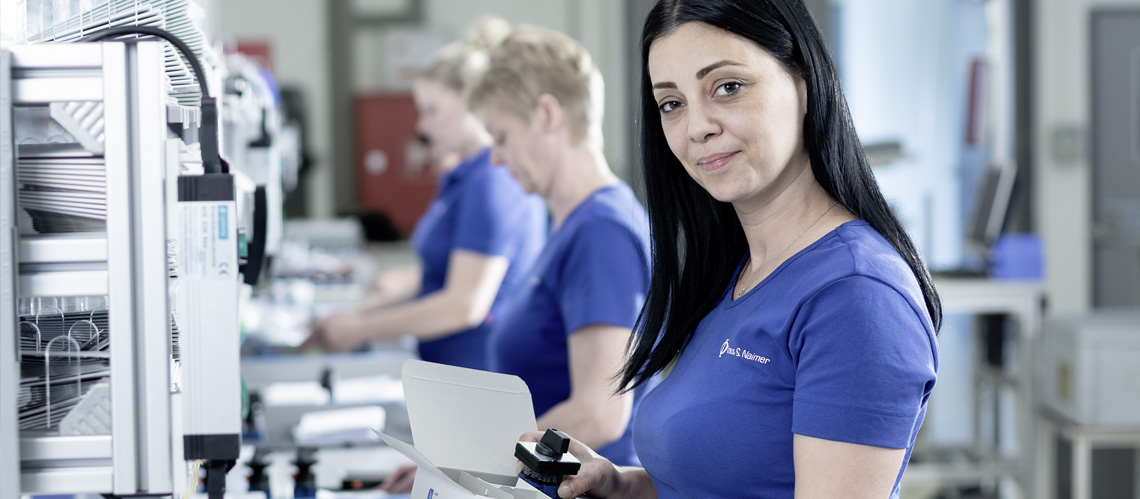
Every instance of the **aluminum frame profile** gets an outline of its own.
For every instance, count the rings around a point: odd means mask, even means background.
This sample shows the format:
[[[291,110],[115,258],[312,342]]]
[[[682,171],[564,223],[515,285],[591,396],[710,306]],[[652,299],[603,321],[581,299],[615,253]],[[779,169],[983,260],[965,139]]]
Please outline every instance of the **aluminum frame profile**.
[[[162,42],[97,43],[12,46],[12,78],[7,86],[12,104],[29,105],[98,100],[104,105],[107,214],[105,270],[101,271],[110,308],[111,364],[112,436],[96,446],[66,445],[77,437],[23,436],[16,459],[23,455],[20,466],[8,466],[15,446],[4,446],[0,464],[0,498],[8,497],[7,484],[18,484],[23,493],[110,493],[118,495],[171,495],[174,469],[171,457],[172,424],[169,385],[169,307],[166,285],[165,147],[167,111]],[[21,245],[15,232],[0,247],[21,271],[2,274],[10,277],[27,271],[14,286],[13,302],[27,284],[43,295],[74,296],[77,286],[63,287],[68,266],[40,260],[43,255],[30,255],[27,263],[12,255]],[[14,150],[11,171],[5,169],[4,193],[14,192]],[[4,213],[15,210],[15,196],[4,194]],[[13,438],[19,433],[3,425],[0,439]],[[2,303],[2,314],[15,313],[15,304]],[[98,267],[90,255],[76,255],[76,259]],[[5,330],[0,345],[13,346],[7,335],[19,336]],[[0,347],[4,360],[17,354]],[[10,480],[8,474],[18,471],[21,480]],[[0,411],[16,407],[0,402]],[[15,390],[0,389],[0,394],[15,394]],[[1,383],[19,383],[3,376]],[[0,362],[5,367],[16,363]]]
[[[0,437],[10,437],[18,434],[17,390],[19,378],[17,345],[18,341],[18,320],[16,314],[17,250],[16,239],[18,228],[15,196],[7,193],[15,193],[15,151],[13,127],[11,54],[8,50],[0,48],[0,194],[0,243]],[[18,445],[0,445],[0,498],[17,498],[20,491],[20,450]]]
[[[165,155],[167,120],[164,42],[149,42],[126,46],[137,86],[128,95],[132,98],[131,109],[135,111],[132,132],[133,151],[130,192],[131,207],[132,261],[131,267],[135,278],[131,309],[135,316],[136,365],[141,367],[140,376],[136,377],[136,392],[138,400],[136,422],[141,429],[139,470],[140,474],[139,488],[149,492],[172,492],[172,466],[160,466],[152,473],[151,468],[160,463],[170,463],[172,427],[170,393],[170,308],[168,289],[168,268],[165,184]]]

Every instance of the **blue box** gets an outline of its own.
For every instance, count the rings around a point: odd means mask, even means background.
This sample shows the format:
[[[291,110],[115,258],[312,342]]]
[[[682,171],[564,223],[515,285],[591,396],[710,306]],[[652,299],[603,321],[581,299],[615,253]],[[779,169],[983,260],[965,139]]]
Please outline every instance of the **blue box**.
[[[1043,245],[1040,236],[1033,234],[1004,234],[996,240],[991,253],[991,264],[990,275],[997,279],[1038,281],[1042,280],[1044,266]]]

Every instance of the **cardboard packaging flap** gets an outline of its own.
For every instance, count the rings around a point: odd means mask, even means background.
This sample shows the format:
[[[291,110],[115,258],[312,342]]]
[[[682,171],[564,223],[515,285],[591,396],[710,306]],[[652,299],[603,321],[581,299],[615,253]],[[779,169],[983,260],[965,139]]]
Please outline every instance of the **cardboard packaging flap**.
[[[401,370],[415,450],[438,468],[464,470],[477,476],[485,474],[512,477],[517,475],[514,447],[521,433],[537,430],[529,389],[519,377],[408,359]]]
[[[387,444],[396,450],[409,458],[418,465],[416,480],[418,480],[426,474],[434,475],[436,479],[432,482],[440,484],[445,487],[449,486],[454,488],[450,492],[454,494],[465,495],[469,494],[468,491],[455,482],[423,455],[414,447],[396,438],[374,429],[373,431]]]

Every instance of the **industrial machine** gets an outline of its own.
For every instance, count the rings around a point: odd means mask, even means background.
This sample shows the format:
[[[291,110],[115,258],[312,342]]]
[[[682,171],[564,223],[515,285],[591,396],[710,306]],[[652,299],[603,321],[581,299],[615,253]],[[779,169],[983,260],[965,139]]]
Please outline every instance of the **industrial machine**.
[[[203,86],[197,108],[191,100],[171,98],[171,69],[188,60],[198,85],[207,78],[192,50],[168,32],[132,26],[94,36],[107,39],[138,32],[172,38],[180,53],[159,41],[17,45],[0,53],[0,439],[21,445],[4,445],[0,453],[0,498],[37,493],[99,493],[117,495],[180,495],[189,491],[199,462],[209,469],[208,491],[213,498],[224,493],[224,474],[239,455],[241,428],[238,318],[241,262],[234,180],[218,150],[218,108]]]

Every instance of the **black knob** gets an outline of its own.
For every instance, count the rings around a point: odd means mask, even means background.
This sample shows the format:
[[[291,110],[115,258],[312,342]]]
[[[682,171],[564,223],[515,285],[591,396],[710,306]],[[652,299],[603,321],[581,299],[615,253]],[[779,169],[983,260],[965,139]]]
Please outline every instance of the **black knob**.
[[[562,455],[568,451],[570,440],[569,436],[558,430],[552,428],[547,430],[536,447],[536,450],[541,454],[556,459],[560,459]]]

